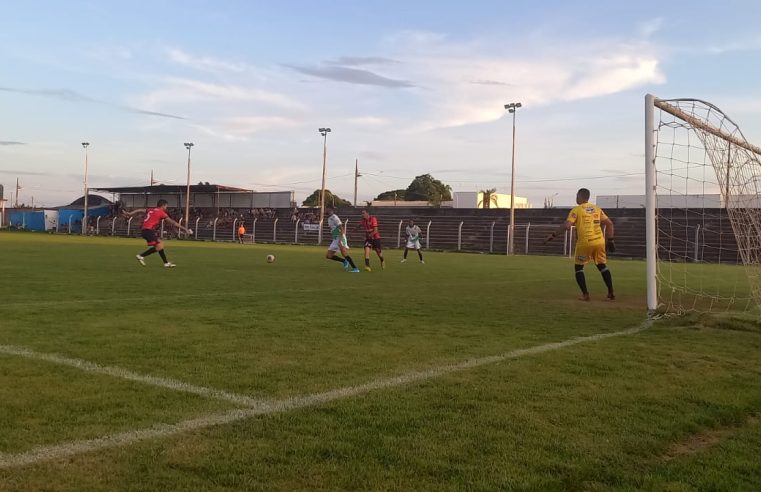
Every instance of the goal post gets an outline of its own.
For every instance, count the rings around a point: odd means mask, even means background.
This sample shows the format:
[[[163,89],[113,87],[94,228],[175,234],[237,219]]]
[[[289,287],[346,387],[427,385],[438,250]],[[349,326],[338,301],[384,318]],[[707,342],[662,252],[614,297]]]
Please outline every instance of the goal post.
[[[658,307],[657,280],[657,253],[656,196],[657,192],[656,181],[655,152],[654,106],[655,96],[647,94],[645,100],[645,151],[646,169],[645,173],[646,183],[645,207],[646,211],[646,268],[647,290],[646,289],[648,311],[650,315],[655,314]]]
[[[738,126],[714,104],[696,99],[661,99],[649,94],[645,98],[645,124],[647,287],[648,312],[729,311],[757,309],[761,303],[761,148],[748,142]]]

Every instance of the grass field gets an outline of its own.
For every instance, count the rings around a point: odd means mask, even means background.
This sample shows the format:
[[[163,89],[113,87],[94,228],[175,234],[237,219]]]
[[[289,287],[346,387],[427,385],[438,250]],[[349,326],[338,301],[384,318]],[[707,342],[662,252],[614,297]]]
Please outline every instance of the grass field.
[[[142,268],[134,259],[145,243],[127,239],[66,237],[0,232],[0,490],[559,490],[761,490],[761,326],[755,318],[689,317],[644,324],[644,263],[631,260],[610,263],[620,300],[606,303],[599,273],[587,269],[593,303],[578,302],[569,259],[430,253],[422,266],[411,253],[409,263],[399,264],[399,251],[387,251],[388,269],[351,275],[323,257],[323,249],[308,247],[169,242],[167,252],[177,269],[165,270],[156,254]],[[263,260],[270,252],[278,258],[272,265]]]

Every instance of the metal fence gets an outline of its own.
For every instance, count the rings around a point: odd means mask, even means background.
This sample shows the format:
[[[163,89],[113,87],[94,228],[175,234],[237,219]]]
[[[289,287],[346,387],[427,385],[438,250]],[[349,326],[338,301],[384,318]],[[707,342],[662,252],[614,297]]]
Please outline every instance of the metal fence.
[[[548,235],[557,229],[557,225],[541,224],[516,224],[514,231],[503,223],[488,220],[449,218],[438,220],[428,220],[418,224],[422,231],[421,244],[425,249],[490,253],[506,253],[507,245],[514,235],[514,250],[516,254],[540,254],[572,256],[575,238],[573,229],[549,243],[545,241]],[[160,238],[168,239],[187,239],[218,242],[241,242],[245,244],[269,243],[313,245],[328,244],[330,236],[327,225],[304,223],[276,217],[264,219],[260,218],[242,221],[238,219],[190,219],[192,235],[187,235],[170,226],[163,221],[159,227]],[[101,236],[138,237],[140,233],[141,219],[110,218],[106,219],[98,217],[94,222],[94,233]],[[383,221],[381,231],[385,248],[402,248],[406,245],[405,220]],[[350,217],[345,223],[350,244],[363,244],[365,235],[355,227],[359,219]],[[58,232],[73,233],[72,224],[59,224]],[[247,231],[242,237],[238,237],[238,227],[242,223]]]

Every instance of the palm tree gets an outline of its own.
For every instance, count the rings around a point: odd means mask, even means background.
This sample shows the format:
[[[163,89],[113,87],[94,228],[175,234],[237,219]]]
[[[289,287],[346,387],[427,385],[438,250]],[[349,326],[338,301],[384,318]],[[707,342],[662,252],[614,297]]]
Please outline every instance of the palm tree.
[[[496,193],[496,188],[489,188],[491,189],[481,190],[480,193],[482,193],[482,199],[478,202],[477,207],[480,208],[491,208],[493,204],[495,208],[498,208],[498,197]]]

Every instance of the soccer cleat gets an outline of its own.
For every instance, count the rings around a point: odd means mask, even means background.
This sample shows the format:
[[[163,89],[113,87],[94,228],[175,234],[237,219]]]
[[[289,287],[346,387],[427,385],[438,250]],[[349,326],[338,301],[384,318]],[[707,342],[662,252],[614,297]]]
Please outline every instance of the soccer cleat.
[[[424,260],[420,260],[421,265],[422,264],[425,264],[425,261]]]
[[[607,296],[607,299],[611,301],[613,301],[617,298],[615,298],[615,294],[613,292],[609,292]]]
[[[405,258],[401,260],[401,263],[403,263],[407,262],[407,259]]]
[[[170,262],[168,262],[164,264],[164,268],[172,268],[176,267],[176,265]]]
[[[591,299],[590,295],[587,293],[583,294],[582,295],[579,299],[581,301],[589,302]]]
[[[343,265],[344,270],[348,271],[350,267],[348,260],[344,260]]]
[[[365,266],[364,269],[366,272],[370,272],[372,271],[371,267],[367,266]]]
[[[358,273],[361,271],[357,268],[352,269],[350,272],[353,273]]]
[[[381,269],[384,270],[385,270],[386,264],[385,265],[385,260],[383,261],[381,261]]]
[[[143,257],[140,255],[136,255],[136,258],[139,263],[143,266],[147,266],[146,265],[144,261],[144,257]]]

